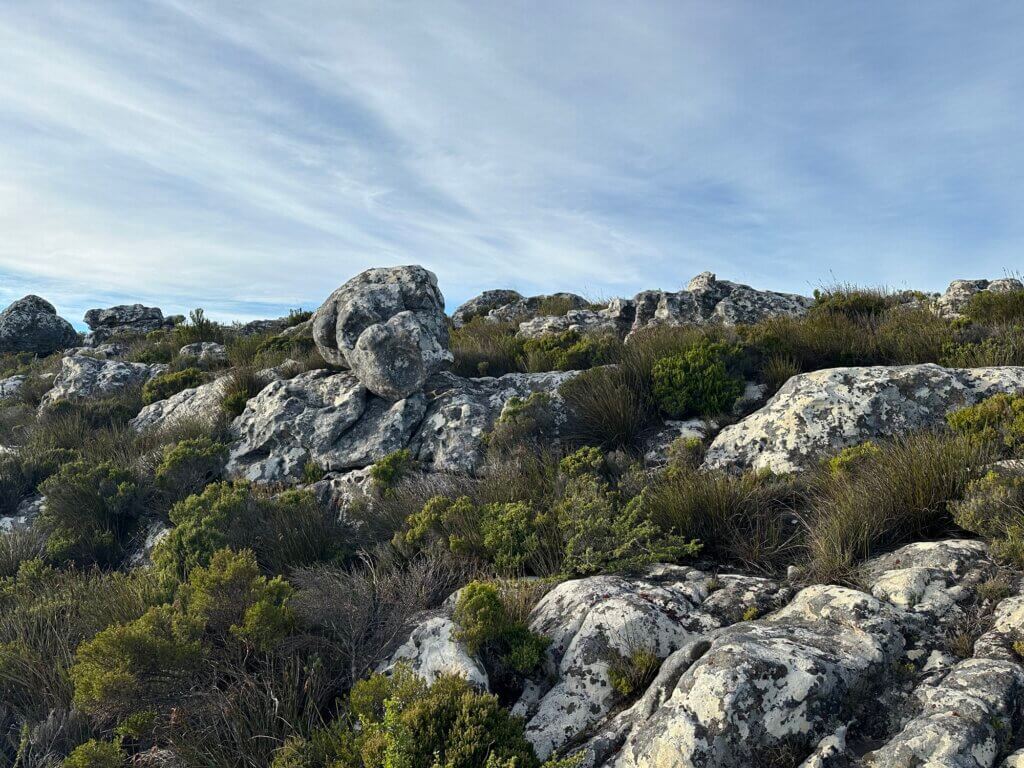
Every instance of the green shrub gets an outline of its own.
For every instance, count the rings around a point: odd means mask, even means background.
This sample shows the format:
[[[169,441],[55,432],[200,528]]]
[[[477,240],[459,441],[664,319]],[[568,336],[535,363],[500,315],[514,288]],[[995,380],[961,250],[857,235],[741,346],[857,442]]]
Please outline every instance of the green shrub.
[[[615,362],[619,359],[622,345],[617,336],[607,333],[582,334],[574,329],[559,333],[549,334],[522,342],[526,370],[532,372],[582,370]]]
[[[727,412],[743,391],[743,381],[729,375],[726,364],[729,358],[736,354],[736,350],[719,343],[704,342],[696,345],[682,354],[664,358],[656,362],[652,370],[652,383],[654,395],[661,411],[671,418],[681,418],[692,415],[712,416]]]
[[[784,354],[772,354],[765,361],[761,370],[761,378],[771,394],[775,393],[787,382],[793,377],[802,373],[799,365],[795,359]]]
[[[560,393],[570,412],[570,418],[566,430],[570,438],[581,443],[598,445],[610,449],[622,448],[629,450],[637,449],[653,418],[646,406],[641,393],[630,385],[627,372],[621,368],[611,367],[601,367],[583,372],[560,387]]]
[[[57,560],[71,560],[81,564],[117,565],[125,554],[125,547],[138,527],[140,518],[147,510],[152,490],[133,473],[108,462],[92,465],[82,459],[62,465],[58,472],[40,485],[40,491],[48,499],[39,522],[48,533],[47,552]]]
[[[205,377],[201,369],[191,367],[180,371],[167,372],[156,376],[147,381],[142,388],[142,399],[144,404],[150,404],[170,397],[184,390],[197,387],[205,382]]]
[[[534,451],[539,445],[548,444],[554,440],[556,431],[556,422],[549,394],[537,392],[525,399],[513,396],[507,400],[492,430],[486,437],[489,457],[493,459],[502,460],[512,456],[520,456],[525,452]]]
[[[273,768],[314,768],[318,766],[351,766],[355,768],[414,768],[432,766],[450,768],[539,768],[540,764],[523,734],[522,721],[510,715],[494,695],[476,692],[467,681],[457,676],[443,675],[429,686],[405,667],[398,665],[390,676],[376,674],[355,686],[350,695],[350,721],[333,723],[318,731],[309,739],[293,739],[275,758]]]
[[[954,521],[962,528],[983,537],[990,542],[993,554],[1017,567],[1024,565],[1024,477],[1001,471],[990,471],[968,485],[963,499],[955,502],[951,506]]]
[[[921,433],[878,444],[879,452],[863,457],[847,472],[826,475],[817,496],[814,515],[809,522],[810,574],[819,581],[849,581],[858,561],[870,557],[882,548],[896,546],[941,532],[953,522],[949,505],[962,497],[968,485],[991,459],[991,453],[976,441],[965,437]]]
[[[206,317],[203,309],[197,308],[190,311],[188,322],[177,325],[174,329],[175,342],[179,347],[194,343],[205,342],[213,342],[224,343],[224,331],[218,324]]]
[[[1024,291],[1017,290],[1004,292],[980,291],[971,296],[964,308],[963,314],[975,323],[990,325],[1009,325],[1024,322]]]
[[[886,312],[893,303],[893,298],[883,290],[877,289],[863,289],[850,286],[841,286],[822,290],[814,290],[814,301],[810,308],[809,313],[832,313],[841,314],[851,317],[877,316]]]
[[[182,345],[175,342],[172,338],[168,338],[164,332],[158,331],[150,334],[143,340],[137,341],[131,344],[125,359],[131,362],[150,364],[170,364],[175,360]]]
[[[870,441],[865,442],[845,448],[825,462],[828,471],[834,475],[838,475],[850,472],[865,460],[879,455],[882,451],[876,444]]]
[[[207,437],[189,438],[167,446],[163,450],[161,461],[156,467],[154,475],[156,486],[175,499],[180,499],[199,492],[207,485],[220,477],[228,456],[228,445]]]
[[[411,453],[408,449],[403,448],[391,453],[374,463],[370,470],[370,475],[377,488],[383,492],[392,488],[398,481],[412,470],[414,463]]]
[[[93,739],[76,747],[69,755],[63,764],[65,768],[122,768],[126,765],[127,759],[125,754],[122,750],[119,743],[103,741]]]
[[[20,503],[35,492],[41,483],[58,471],[62,465],[75,458],[75,453],[66,449],[46,447],[30,444],[16,453],[0,456],[0,515],[14,515]]]
[[[238,368],[229,375],[223,391],[221,402],[223,408],[230,418],[234,418],[242,414],[248,401],[260,393],[268,384],[267,379],[251,368]]]
[[[1013,395],[999,393],[971,406],[954,411],[947,416],[947,422],[954,432],[989,445],[1004,455],[1015,455],[1024,444],[1024,395]]]
[[[301,308],[290,309],[286,318],[285,319],[285,326],[289,328],[293,327],[312,319],[313,313],[314,312],[305,310]]]
[[[467,377],[498,376],[523,370],[523,343],[515,336],[518,328],[515,324],[494,322],[478,316],[461,327],[451,330],[450,346],[454,359],[452,370],[458,375]]]
[[[1024,364],[1024,342],[1019,327],[1001,327],[980,329],[973,327],[949,341],[942,348],[941,364],[948,367],[962,367],[967,368],[997,366],[1020,365]]]
[[[544,651],[549,644],[548,640],[530,631],[524,622],[515,620],[510,615],[497,586],[489,582],[473,581],[460,591],[453,616],[457,627],[456,637],[465,644],[470,653],[481,656],[488,660],[499,660],[501,670],[510,670],[519,674],[529,674],[541,663]]]
[[[316,462],[311,458],[303,465],[302,478],[302,482],[307,485],[311,485],[320,481],[325,477],[326,471]]]
[[[161,573],[172,579],[184,578],[195,567],[205,565],[215,550],[225,547],[253,550],[260,565],[267,573],[282,573],[291,568],[338,557],[344,549],[338,521],[329,512],[321,507],[312,492],[291,490],[273,497],[246,483],[220,483],[208,485],[201,494],[191,496],[177,503],[169,513],[174,527],[153,551],[153,562]]]
[[[613,653],[608,670],[609,679],[614,690],[622,696],[628,698],[633,698],[644,692],[654,679],[661,665],[661,660],[654,652],[642,647],[629,650],[628,654]]]

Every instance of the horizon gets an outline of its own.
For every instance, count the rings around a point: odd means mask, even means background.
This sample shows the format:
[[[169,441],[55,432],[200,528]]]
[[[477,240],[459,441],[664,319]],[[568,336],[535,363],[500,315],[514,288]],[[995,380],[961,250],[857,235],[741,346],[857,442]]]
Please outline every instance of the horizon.
[[[527,295],[564,291],[605,298],[651,289],[679,290],[699,271],[762,289],[801,293],[836,283],[941,291],[954,278],[999,278],[1017,272],[1024,233],[1024,147],[1017,106],[1024,86],[1020,7],[945,2],[902,8],[874,2],[859,5],[643,2],[626,9],[607,1],[560,7],[443,2],[429,4],[296,2],[284,13],[270,4],[157,0],[143,4],[97,2],[87,11],[52,1],[0,8],[0,61],[8,75],[0,85],[0,298],[5,304],[31,292],[47,299],[80,330],[85,309],[137,301],[177,315],[199,306],[221,322],[281,316],[291,308],[315,309],[337,287],[366,268],[416,262],[436,272],[448,310],[488,288],[513,288]]]

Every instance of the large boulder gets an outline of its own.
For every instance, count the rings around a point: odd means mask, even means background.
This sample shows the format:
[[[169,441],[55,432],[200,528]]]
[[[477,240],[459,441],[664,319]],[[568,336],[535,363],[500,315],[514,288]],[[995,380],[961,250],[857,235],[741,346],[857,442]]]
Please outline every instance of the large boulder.
[[[576,376],[579,372],[514,373],[495,378],[490,377],[471,379],[462,378],[443,371],[428,381],[426,389],[429,400],[425,416],[410,445],[412,452],[425,467],[438,472],[473,474],[483,463],[485,451],[484,437],[493,427],[508,402],[513,398],[525,399],[536,393],[548,395],[555,431],[565,423],[567,418],[566,408],[558,393],[561,384]]]
[[[767,469],[777,473],[796,471],[814,465],[821,457],[873,438],[889,437],[941,425],[949,412],[972,404],[999,392],[1015,393],[1024,390],[1024,367],[999,367],[964,369],[948,369],[932,364],[887,367],[881,366],[825,369],[792,377],[764,407],[720,432],[708,449],[705,467],[730,470]]]
[[[151,378],[165,371],[168,366],[161,364],[152,365],[100,359],[83,355],[62,358],[61,368],[54,380],[52,389],[44,395],[40,407],[41,411],[61,401],[70,401],[114,396],[134,387],[140,387]]]
[[[1001,293],[1024,290],[1024,283],[1015,278],[1004,278],[993,280],[955,280],[950,283],[946,290],[935,302],[935,310],[941,317],[954,318],[961,316],[971,298],[979,292]]]
[[[139,432],[169,428],[186,422],[193,422],[213,426],[224,414],[222,403],[229,381],[229,376],[224,376],[213,381],[196,387],[183,390],[165,399],[160,400],[144,407],[129,424]]]
[[[460,328],[474,318],[486,316],[493,310],[524,299],[520,293],[514,290],[506,289],[495,289],[486,291],[459,306],[452,315],[452,323],[455,328]]]
[[[33,295],[29,295],[12,303],[0,313],[0,353],[30,352],[42,357],[78,344],[79,336],[69,322],[58,315],[53,305],[40,297]]]
[[[248,402],[244,411],[231,426],[238,440],[231,453],[227,469],[229,475],[260,482],[281,482],[299,480],[308,461],[312,461],[325,471],[336,472],[364,467],[407,445],[426,410],[426,396],[419,392],[399,401],[385,400],[372,394],[353,373],[318,370],[301,374],[292,379],[273,382]]]
[[[227,348],[222,344],[214,342],[197,342],[180,347],[179,356],[185,358],[193,358],[201,364],[210,365],[217,365],[226,363],[228,360]]]
[[[365,388],[374,394],[392,401],[401,400],[420,390],[429,377],[450,363],[448,320],[444,313],[444,301],[434,274],[418,265],[391,268],[370,269],[353,278],[336,290],[316,312],[313,319],[313,337],[322,356],[330,364],[350,368]]]
[[[107,308],[93,308],[85,313],[84,320],[91,332],[86,336],[86,343],[90,346],[95,346],[105,341],[115,334],[122,333],[145,334],[165,327],[166,322],[161,309],[156,307],[147,307],[140,303],[128,305],[119,305]]]

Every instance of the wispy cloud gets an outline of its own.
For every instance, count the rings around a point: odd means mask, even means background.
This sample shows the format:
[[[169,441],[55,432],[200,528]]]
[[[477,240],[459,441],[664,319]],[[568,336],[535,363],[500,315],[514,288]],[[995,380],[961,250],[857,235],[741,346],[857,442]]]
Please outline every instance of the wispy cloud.
[[[517,3],[296,0],[292,3],[165,0],[79,4],[40,0],[0,6],[0,299],[31,290],[48,296],[75,320],[87,306],[126,300],[148,301],[175,312],[200,304],[221,318],[243,318],[314,306],[347,277],[371,265],[418,262],[436,270],[451,304],[487,287],[510,286],[526,291],[576,289],[604,296],[678,285],[703,268],[769,288],[805,290],[834,278],[938,289],[952,277],[994,275],[1016,268],[1024,227],[1024,133],[1019,126],[1024,70],[1019,44],[1024,12],[1013,5],[755,2]]]

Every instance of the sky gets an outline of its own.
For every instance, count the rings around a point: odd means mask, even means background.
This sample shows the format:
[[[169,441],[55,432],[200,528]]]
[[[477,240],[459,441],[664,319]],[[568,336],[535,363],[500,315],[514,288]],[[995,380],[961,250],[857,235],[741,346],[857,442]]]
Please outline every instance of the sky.
[[[174,313],[200,306],[224,321],[279,316],[294,306],[314,309],[342,282],[368,267],[420,263],[436,272],[449,309],[486,288],[511,287],[529,294],[569,289],[597,300],[653,288],[678,290],[703,269],[756,287],[805,293],[838,282],[940,291],[954,277],[1001,277],[1019,271],[1024,243],[1024,12],[1021,2],[741,1],[469,0],[351,0],[0,0],[0,302],[40,293],[80,327],[85,308],[140,301]]]

